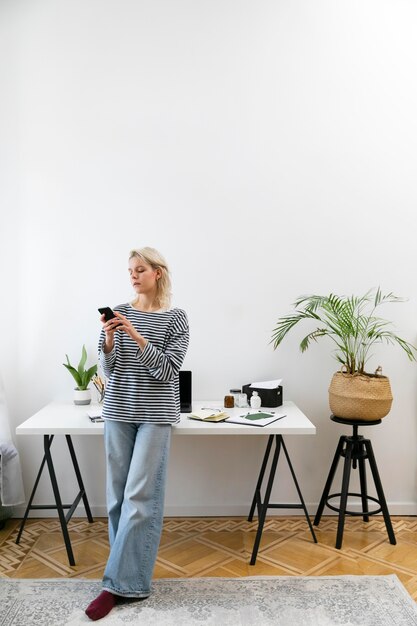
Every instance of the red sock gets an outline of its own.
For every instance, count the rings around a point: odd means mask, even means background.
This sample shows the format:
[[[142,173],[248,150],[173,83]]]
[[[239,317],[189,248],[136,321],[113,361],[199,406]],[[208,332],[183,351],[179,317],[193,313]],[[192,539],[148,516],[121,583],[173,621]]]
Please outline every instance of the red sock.
[[[115,595],[109,592],[104,590],[100,594],[97,598],[90,603],[85,612],[90,619],[94,621],[98,620],[106,616],[112,609],[116,603],[116,599]]]

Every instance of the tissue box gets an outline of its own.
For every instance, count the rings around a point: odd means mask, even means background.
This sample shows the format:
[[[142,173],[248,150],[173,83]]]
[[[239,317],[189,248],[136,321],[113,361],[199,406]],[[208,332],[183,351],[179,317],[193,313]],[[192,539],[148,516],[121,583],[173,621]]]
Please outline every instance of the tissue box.
[[[269,408],[281,406],[283,403],[283,392],[282,385],[271,389],[258,388],[249,386],[252,384],[243,385],[242,392],[247,394],[249,404],[250,398],[253,391],[257,391],[261,399],[261,406]]]

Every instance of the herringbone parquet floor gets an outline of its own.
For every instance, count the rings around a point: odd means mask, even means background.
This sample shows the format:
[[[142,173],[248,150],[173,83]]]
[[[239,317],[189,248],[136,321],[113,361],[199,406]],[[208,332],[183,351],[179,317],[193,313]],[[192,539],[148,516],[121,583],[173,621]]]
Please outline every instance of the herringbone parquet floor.
[[[392,517],[397,546],[393,546],[389,543],[382,517],[375,517],[365,524],[361,519],[349,518],[346,523],[342,550],[335,550],[336,517],[323,517],[316,531],[318,543],[314,545],[304,517],[273,517],[266,520],[261,546],[255,567],[249,565],[256,529],[256,522],[249,523],[243,518],[165,518],[154,578],[215,576],[230,577],[265,575],[381,575],[395,573],[417,601],[417,517]],[[90,524],[84,518],[74,519],[70,522],[70,534],[77,566],[69,566],[58,519],[28,519],[20,545],[14,543],[20,519],[9,520],[0,534],[0,577],[23,578],[101,578],[108,554],[107,519],[101,518]]]

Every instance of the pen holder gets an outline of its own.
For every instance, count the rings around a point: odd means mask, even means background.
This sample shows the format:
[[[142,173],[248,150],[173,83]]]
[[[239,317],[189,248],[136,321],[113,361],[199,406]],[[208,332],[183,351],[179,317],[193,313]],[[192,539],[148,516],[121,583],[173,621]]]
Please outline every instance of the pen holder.
[[[100,405],[103,401],[105,396],[105,384],[104,380],[97,376],[93,379],[93,383],[98,395],[98,396],[97,400]]]

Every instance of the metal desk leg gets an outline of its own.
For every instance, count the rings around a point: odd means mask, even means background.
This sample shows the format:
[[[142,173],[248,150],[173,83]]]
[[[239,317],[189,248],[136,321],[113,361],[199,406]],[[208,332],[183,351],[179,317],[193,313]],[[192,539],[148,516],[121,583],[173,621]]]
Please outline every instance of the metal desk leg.
[[[79,469],[78,463],[72,441],[70,435],[66,435],[66,439],[67,443],[70,453],[74,469],[77,479],[80,491],[78,498],[75,502],[74,510],[79,501],[80,497],[82,497],[87,517],[90,523],[94,522],[91,512],[89,504],[82,479],[81,473]],[[67,515],[68,519],[72,516]]]
[[[267,485],[264,502],[260,502],[258,507],[259,515],[258,527],[257,531],[250,564],[253,565],[255,564],[260,542],[261,538],[266,515],[268,507],[273,484],[279,457],[281,444],[281,438],[277,436],[276,439],[276,444]]]
[[[72,504],[62,504],[51,453],[51,446],[55,435],[44,435],[44,456],[20,527],[16,542],[17,545],[20,540],[30,509],[57,509],[65,544],[70,565],[75,565],[75,562],[68,530],[68,523],[82,498],[88,520],[91,524],[94,521],[91,512],[81,474],[75,452],[70,435],[66,435],[66,439],[72,462],[79,488],[79,492]],[[45,463],[47,464],[55,500],[55,505],[34,505],[32,504]],[[69,509],[68,513],[64,516],[64,509]]]
[[[255,507],[257,507],[258,515],[258,527],[255,539],[250,565],[255,564],[268,508],[303,509],[306,518],[315,544],[317,541],[295,474],[282,435],[270,435],[257,483],[253,500],[248,519],[248,521],[252,521]],[[285,455],[301,504],[270,504],[270,498],[275,476],[280,453],[281,444]],[[262,503],[261,494],[261,488],[266,469],[274,437],[276,442],[275,449],[271,464],[264,501]]]
[[[15,543],[19,544],[22,533],[28,516],[29,512],[32,507],[32,503],[37,489],[40,478],[42,474],[46,459],[45,455],[42,461],[40,467],[37,477],[35,481],[33,489],[26,508],[24,516],[21,523],[17,537]],[[51,444],[54,436],[52,435],[50,438],[49,445]]]
[[[48,467],[56,504],[66,548],[70,566],[74,566],[75,562],[66,521],[58,486],[50,450],[49,436],[44,435],[44,444],[45,456]]]
[[[259,510],[260,502],[260,491],[264,477],[265,472],[271,449],[274,438],[274,435],[270,435],[268,441],[260,472],[256,486],[254,495],[250,511],[248,518],[248,521],[252,521],[256,505]]]
[[[288,453],[283,438],[282,440],[282,445],[291,473],[301,504],[301,508],[303,509],[306,519],[308,523],[311,534],[315,543],[317,543],[317,539],[304,501],[302,494],[297,481],[296,476],[291,463],[290,458]]]

